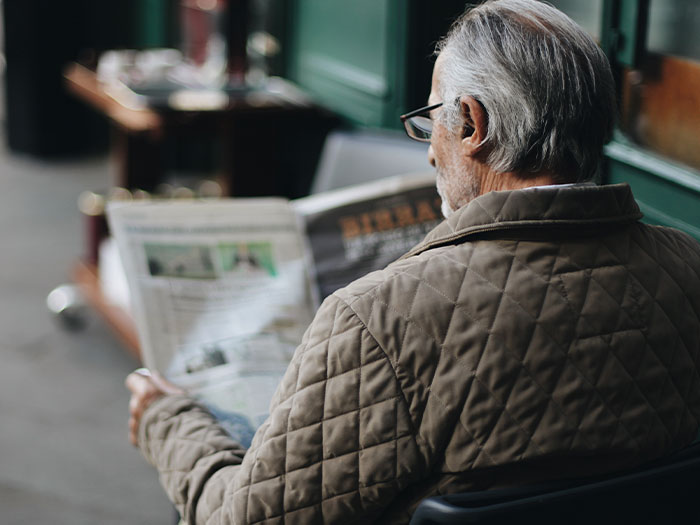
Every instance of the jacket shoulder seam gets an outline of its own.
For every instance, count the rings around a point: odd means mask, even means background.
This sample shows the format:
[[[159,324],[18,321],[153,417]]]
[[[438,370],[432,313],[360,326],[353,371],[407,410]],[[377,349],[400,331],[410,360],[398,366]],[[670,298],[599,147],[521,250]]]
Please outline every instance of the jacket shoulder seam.
[[[398,388],[401,393],[401,397],[406,409],[410,415],[409,404],[398,376],[396,363],[392,361],[386,350],[380,342],[375,337],[367,325],[360,316],[353,306],[342,298],[337,298],[349,309],[360,324],[365,332],[370,336],[385,357],[391,368]],[[413,438],[417,445],[420,437],[410,417],[409,419]],[[377,288],[378,285],[360,295],[354,297],[353,304],[362,297],[369,294],[373,290]],[[370,316],[374,307],[374,301],[370,309]]]

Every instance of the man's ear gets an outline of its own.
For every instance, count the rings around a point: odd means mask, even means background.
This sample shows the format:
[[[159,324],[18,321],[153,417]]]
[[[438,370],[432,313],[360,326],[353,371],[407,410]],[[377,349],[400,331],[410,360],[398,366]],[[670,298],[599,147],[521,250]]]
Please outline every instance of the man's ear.
[[[488,131],[488,116],[483,106],[473,97],[466,95],[461,97],[459,101],[461,113],[463,121],[462,136],[462,145],[466,154],[472,156],[478,153],[482,149],[484,140]]]

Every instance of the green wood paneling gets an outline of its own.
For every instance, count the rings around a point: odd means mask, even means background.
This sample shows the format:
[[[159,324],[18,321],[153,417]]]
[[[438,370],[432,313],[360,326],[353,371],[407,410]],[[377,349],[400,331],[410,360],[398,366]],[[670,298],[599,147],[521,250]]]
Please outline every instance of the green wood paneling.
[[[316,96],[320,102],[358,124],[369,126],[396,126],[391,120],[395,118],[404,98],[402,83],[405,71],[406,8],[401,9],[399,0],[298,0],[294,2],[293,17],[294,34],[291,42],[290,75],[296,82]]]
[[[134,4],[135,9],[136,45],[141,48],[156,48],[174,46],[178,45],[179,35],[175,35],[177,26],[176,21],[179,7],[179,3],[168,0],[136,0]]]
[[[603,5],[603,0],[588,0],[584,2],[580,0],[551,0],[549,3],[566,14],[582,27],[592,36],[596,39],[600,41]]]
[[[617,64],[635,67],[644,49],[646,35],[649,0],[604,0],[602,16],[603,16],[601,39],[602,46],[610,59]]]
[[[435,2],[418,0],[288,0],[291,2],[287,62],[287,75],[320,102],[355,124],[367,127],[402,128],[398,116],[410,110],[425,105],[429,91],[435,43],[447,32],[452,21],[464,11],[465,0],[442,0]]]
[[[635,197],[647,222],[676,228],[682,230],[700,240],[700,172],[696,171],[653,154],[641,148],[619,141],[614,141],[605,148],[608,161],[607,183],[628,182],[632,188]]]

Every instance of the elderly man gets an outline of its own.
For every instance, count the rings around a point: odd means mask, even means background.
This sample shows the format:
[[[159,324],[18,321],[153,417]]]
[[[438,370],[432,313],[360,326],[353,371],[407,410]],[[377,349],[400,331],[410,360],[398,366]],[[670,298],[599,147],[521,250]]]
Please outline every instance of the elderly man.
[[[627,185],[599,186],[584,181],[595,176],[615,113],[613,80],[607,60],[591,38],[562,13],[534,0],[490,1],[465,13],[439,47],[429,106],[404,116],[410,136],[431,141],[429,159],[437,169],[437,182],[447,219],[402,259],[339,290],[324,302],[304,337],[271,405],[271,412],[247,451],[226,435],[209,413],[186,395],[171,392],[163,383],[132,374],[132,434],[148,460],[158,469],[166,489],[188,523],[339,523],[374,520],[379,523],[406,523],[419,501],[429,495],[609,472],[644,463],[687,446],[697,435],[700,413],[700,246],[682,232],[640,224],[641,214]]]

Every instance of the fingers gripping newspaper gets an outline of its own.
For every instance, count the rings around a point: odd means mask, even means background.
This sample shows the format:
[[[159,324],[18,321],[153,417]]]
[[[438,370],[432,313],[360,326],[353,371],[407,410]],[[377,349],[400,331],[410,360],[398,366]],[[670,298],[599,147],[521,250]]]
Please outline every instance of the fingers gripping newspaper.
[[[244,446],[267,415],[270,400],[320,300],[338,288],[375,269],[382,268],[417,244],[440,220],[440,204],[431,175],[395,177],[355,187],[332,191],[293,201],[275,198],[241,198],[201,201],[164,201],[112,203],[108,206],[109,225],[119,251],[130,292],[131,312],[138,329],[143,363],[197,396]]]

